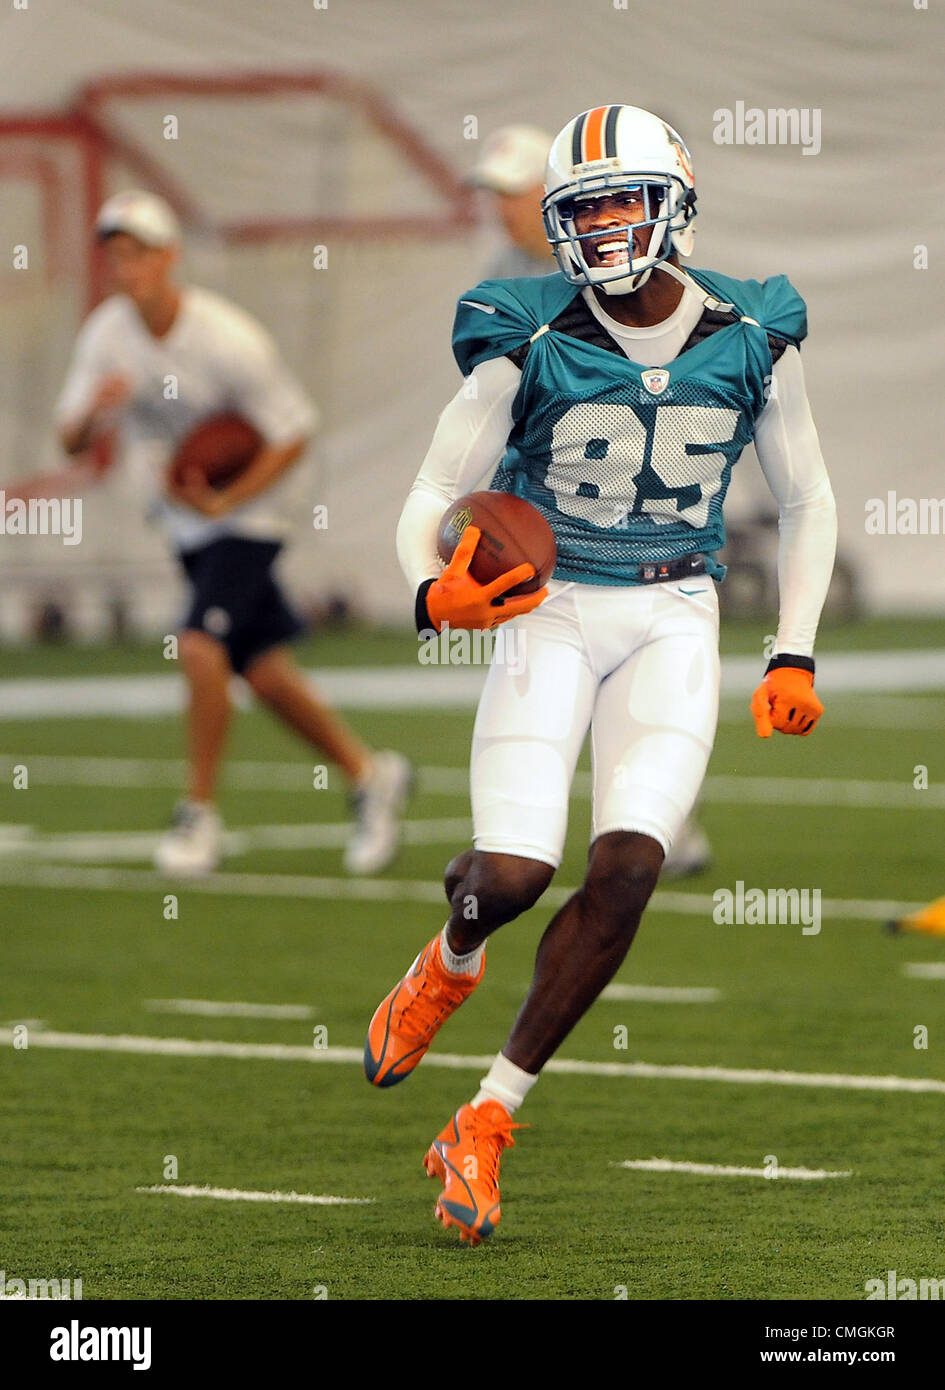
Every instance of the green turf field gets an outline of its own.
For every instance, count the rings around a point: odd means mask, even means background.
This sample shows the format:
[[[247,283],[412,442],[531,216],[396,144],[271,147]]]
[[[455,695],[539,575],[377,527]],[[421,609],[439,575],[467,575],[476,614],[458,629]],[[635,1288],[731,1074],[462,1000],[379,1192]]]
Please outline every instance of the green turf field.
[[[518,1117],[528,1125],[503,1163],[503,1220],[492,1240],[472,1251],[433,1222],[435,1188],[420,1168],[425,1148],[484,1073],[479,1059],[499,1050],[526,988],[536,943],[552,909],[542,905],[492,938],[485,983],[441,1033],[429,1058],[405,1084],[387,1093],[370,1089],[354,1059],[374,1007],[445,918],[435,896],[444,862],[463,845],[470,712],[355,711],[350,718],[376,744],[401,747],[423,770],[410,813],[415,838],[381,884],[343,882],[339,849],[318,832],[346,818],[341,789],[312,790],[310,756],[258,711],[242,714],[235,728],[222,807],[229,828],[294,827],[295,848],[250,839],[227,863],[224,878],[201,887],[161,883],[150,872],[146,837],[166,822],[182,740],[177,719],[53,719],[0,722],[0,886],[4,939],[0,1002],[0,1266],[8,1277],[82,1278],[84,1298],[449,1299],[630,1299],[863,1299],[868,1278],[945,1276],[941,1228],[941,1118],[945,1101],[944,979],[904,972],[907,965],[945,965],[945,938],[884,933],[887,904],[919,903],[945,892],[942,846],[945,699],[902,692],[834,700],[813,739],[758,741],[742,703],[725,704],[702,813],[716,855],[711,869],[656,896],[618,983],[718,991],[710,1002],[599,1001],[559,1053],[590,1065],[580,1074],[546,1073]],[[821,889],[822,930],[805,936],[800,925],[716,925],[711,915],[713,891],[745,885]],[[7,675],[163,670],[159,659],[131,648],[107,658],[76,650],[15,654]],[[851,1174],[814,1181],[628,1170],[620,1162],[651,1159],[771,1169],[776,1165]],[[389,634],[337,635],[314,644],[306,657],[340,666],[407,659]],[[166,1184],[371,1199],[351,1205],[274,1204],[137,1191]],[[935,645],[931,624],[844,630],[844,649]],[[153,1000],[297,1006],[298,1017],[252,1017],[159,1011]],[[587,795],[576,795],[558,888],[580,882],[590,819]],[[116,1036],[227,1044],[220,1055],[105,1050]],[[642,1064],[692,1073],[599,1074],[593,1063]],[[12,767],[33,761],[28,789],[14,789]],[[755,651],[758,637],[735,631],[730,650]],[[915,765],[928,767],[929,791],[911,791]],[[241,1057],[232,1044],[287,1047]],[[907,1089],[909,1079],[934,1079],[938,1090]],[[899,1077],[884,1090],[854,1080]],[[177,918],[168,920],[167,893],[177,894]],[[914,1047],[918,1027],[928,1028],[927,1048]],[[721,1080],[700,1069],[731,1068]]]

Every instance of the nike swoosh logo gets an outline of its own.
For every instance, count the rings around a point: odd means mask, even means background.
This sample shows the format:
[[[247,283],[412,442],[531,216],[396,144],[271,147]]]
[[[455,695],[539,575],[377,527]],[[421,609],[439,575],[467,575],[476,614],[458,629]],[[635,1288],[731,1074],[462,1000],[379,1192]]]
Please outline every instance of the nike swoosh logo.
[[[496,312],[496,307],[488,304],[463,299],[459,303],[476,308],[486,313],[493,314]]]
[[[708,591],[705,589],[689,590],[681,589],[680,588],[679,592],[686,595],[693,595],[702,593]]]

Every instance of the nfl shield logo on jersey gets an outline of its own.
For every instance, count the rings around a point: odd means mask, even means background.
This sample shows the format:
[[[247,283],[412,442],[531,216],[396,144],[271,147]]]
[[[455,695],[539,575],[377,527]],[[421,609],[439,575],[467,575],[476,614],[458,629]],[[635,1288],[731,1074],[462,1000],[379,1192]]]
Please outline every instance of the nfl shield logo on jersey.
[[[651,394],[660,394],[665,390],[670,378],[670,373],[664,369],[647,369],[640,374],[646,390]]]

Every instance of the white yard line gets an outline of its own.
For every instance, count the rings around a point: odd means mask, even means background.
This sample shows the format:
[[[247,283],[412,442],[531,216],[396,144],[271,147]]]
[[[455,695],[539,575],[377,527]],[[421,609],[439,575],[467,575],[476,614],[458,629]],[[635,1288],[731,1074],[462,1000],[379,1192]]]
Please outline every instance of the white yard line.
[[[861,1091],[945,1094],[945,1081],[936,1079],[733,1068],[729,1067],[583,1061],[552,1058],[543,1071],[558,1074],[689,1081],[712,1081],[739,1084],[793,1086]],[[248,1060],[268,1060],[363,1065],[362,1048],[228,1042],[128,1035],[113,1035],[49,1032],[29,1039],[29,1046],[48,1049]],[[491,1066],[494,1056],[428,1053],[423,1064],[426,1068],[472,1070]],[[0,1046],[14,1043],[14,1031],[0,1028]]]
[[[434,880],[343,878],[286,874],[219,872],[203,878],[170,879],[148,870],[32,863],[22,865],[0,859],[0,885],[68,890],[75,889],[155,893],[184,892],[219,896],[388,902],[407,901],[443,904],[443,885]],[[822,919],[894,921],[919,910],[925,903],[884,900],[824,899],[821,903]],[[716,903],[711,895],[658,889],[649,906],[652,911],[703,917],[710,922]],[[541,904],[552,909],[562,905],[576,890],[572,887],[552,885],[541,898]],[[756,930],[751,925],[736,928],[740,931]],[[719,927],[720,932],[733,928]]]
[[[647,1160],[627,1160],[613,1165],[631,1170],[666,1173],[674,1172],[712,1176],[756,1177],[771,1180],[791,1179],[796,1180],[818,1180],[852,1176],[852,1170],[833,1171],[795,1167],[776,1167],[771,1169],[677,1161],[654,1158]]]
[[[604,1000],[618,1002],[687,1003],[706,1003],[717,1002],[721,997],[721,992],[714,988],[688,987],[664,987],[615,983],[607,986],[599,997]]]
[[[825,779],[752,776],[744,777],[713,775],[706,778],[700,796],[707,801],[732,804],[744,802],[781,804],[842,806],[846,808],[923,810],[945,807],[945,786],[931,786],[925,790],[917,790],[912,786],[911,776],[896,782],[856,779]]]
[[[183,760],[168,758],[138,758],[130,757],[29,755],[5,753],[0,755],[0,765],[6,772],[18,763],[26,763],[33,777],[47,785],[101,786],[138,788],[167,786],[178,789],[186,777],[187,765]],[[258,790],[312,791],[312,762],[232,760],[224,765],[224,778],[228,785]]]
[[[0,719],[111,717],[143,718],[178,714],[184,705],[184,680],[177,671],[155,674],[7,679],[0,681]],[[318,669],[306,672],[329,702],[347,709],[468,709],[477,700],[488,668],[481,666],[424,666],[406,663],[393,666]],[[872,651],[818,654],[817,689],[828,697],[882,692],[939,694],[945,686],[945,651],[931,650]],[[722,696],[747,699],[757,685],[764,665],[760,655],[726,657],[722,664]],[[245,686],[235,681],[235,692],[240,703],[247,703]],[[94,652],[88,658],[94,664]]]
[[[185,681],[178,672],[156,674],[10,679],[0,681],[0,719],[101,718],[113,717],[137,719],[179,715],[185,704]],[[486,667],[421,667],[418,662],[415,666],[332,668],[306,672],[328,703],[348,709],[458,709],[472,707],[478,698],[486,673]],[[250,701],[243,682],[233,681],[233,693],[237,703],[247,705]]]
[[[134,1188],[137,1193],[174,1195],[189,1198],[209,1198],[221,1200],[272,1203],[295,1203],[317,1205],[347,1205],[370,1204],[374,1202],[374,1198],[354,1198],[329,1195],[252,1191],[192,1185],[156,1185]]]
[[[752,776],[709,775],[704,781],[700,795],[703,801],[722,804],[759,803],[775,800],[785,804],[842,806],[851,808],[924,810],[945,807],[945,787],[933,785],[923,791],[915,790],[908,778],[896,782],[864,779],[766,777],[760,774]],[[79,757],[1,753],[0,776],[11,777],[14,765],[26,765],[33,784],[122,787],[179,787],[186,775],[186,765],[177,760],[100,757]],[[311,793],[312,767],[310,763],[248,761],[233,761],[225,765],[223,781],[233,789]],[[467,768],[423,766],[418,769],[418,787],[421,792],[469,797],[469,777]],[[581,770],[574,776],[573,795],[588,799],[592,789],[591,774]],[[23,828],[12,823],[0,827],[0,840],[20,841]]]
[[[905,976],[912,978],[931,979],[945,979],[945,962],[923,962],[921,963],[907,963],[903,965],[902,972]]]
[[[251,874],[217,873],[205,878],[166,878],[150,870],[120,869],[43,864],[18,865],[0,860],[0,885],[71,890],[76,887],[92,890],[169,893],[201,893],[213,896],[345,900],[387,903],[392,901],[445,902],[441,883],[390,879],[338,878],[283,874]],[[908,910],[916,910],[920,904],[912,904]]]
[[[143,1001],[146,1009],[154,1012],[213,1017],[236,1017],[305,1020],[315,1017],[315,1010],[308,1005],[266,1004],[243,1002],[229,1002],[189,999],[149,999]]]
[[[164,831],[71,832],[43,835],[30,827],[31,832],[17,838],[0,836],[0,856],[35,861],[109,862],[114,861],[149,861]],[[223,832],[224,851],[227,857],[236,858],[259,849],[288,851],[312,849],[339,849],[346,845],[352,833],[352,824],[345,822],[297,823],[249,826]],[[403,824],[404,841],[408,844],[441,844],[470,839],[471,827],[469,819],[406,820]]]

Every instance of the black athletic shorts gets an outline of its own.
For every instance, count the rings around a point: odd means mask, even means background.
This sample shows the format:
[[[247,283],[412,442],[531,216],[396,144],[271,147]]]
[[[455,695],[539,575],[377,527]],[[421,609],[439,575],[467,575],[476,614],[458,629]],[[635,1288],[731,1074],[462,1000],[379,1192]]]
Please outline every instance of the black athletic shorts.
[[[220,641],[226,649],[234,671],[242,674],[251,663],[266,650],[293,639],[306,629],[288,604],[271,572],[273,564],[281,548],[278,542],[265,542],[227,535],[198,549],[178,553],[192,587],[190,605],[181,627],[203,631]]]

